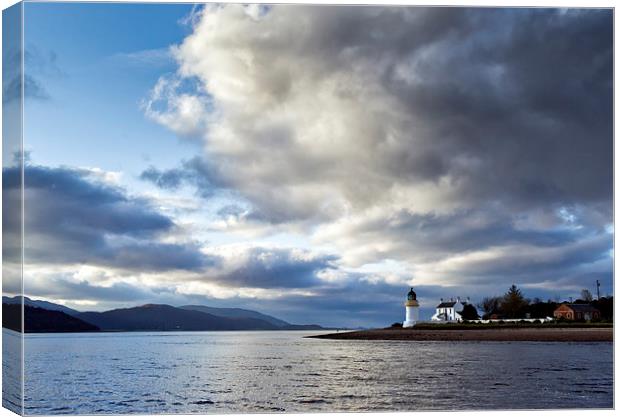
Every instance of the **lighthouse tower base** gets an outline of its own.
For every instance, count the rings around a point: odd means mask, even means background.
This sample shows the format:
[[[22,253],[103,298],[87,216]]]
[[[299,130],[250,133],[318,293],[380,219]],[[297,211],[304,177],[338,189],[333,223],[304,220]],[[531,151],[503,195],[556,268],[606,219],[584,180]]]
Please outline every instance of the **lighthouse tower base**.
[[[416,300],[408,300],[405,305],[406,309],[406,315],[405,320],[403,323],[403,328],[413,327],[417,322],[419,318],[419,305]]]

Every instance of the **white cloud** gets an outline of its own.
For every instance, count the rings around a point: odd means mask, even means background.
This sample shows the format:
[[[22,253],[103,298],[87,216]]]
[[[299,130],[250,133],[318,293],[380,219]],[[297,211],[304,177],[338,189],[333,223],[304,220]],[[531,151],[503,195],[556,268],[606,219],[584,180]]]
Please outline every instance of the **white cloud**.
[[[167,77],[161,76],[152,90],[150,98],[142,103],[145,115],[158,123],[165,125],[179,135],[188,136],[199,135],[202,131],[208,114],[207,105],[204,98],[191,94],[179,93],[179,88],[181,88],[181,80],[173,77]]]
[[[148,49],[124,53],[118,53],[111,56],[112,61],[127,65],[125,64],[154,67],[155,66],[162,66],[168,64],[173,63],[173,57],[169,48],[160,48],[158,49]]]
[[[606,81],[590,67],[570,65],[573,55],[598,57],[606,63],[610,44],[603,41],[570,53],[549,53],[550,44],[529,42],[534,29],[544,31],[562,51],[597,26],[603,34],[609,23],[602,14],[564,13],[554,25],[547,26],[552,11],[481,11],[455,9],[275,6],[267,10],[237,5],[210,5],[192,16],[193,32],[173,51],[179,67],[174,78],[159,80],[146,114],[179,134],[203,137],[204,159],[217,183],[235,191],[251,208],[211,224],[217,233],[236,232],[251,238],[272,231],[304,234],[319,249],[339,254],[338,271],[367,272],[362,279],[405,284],[408,270],[416,282],[448,285],[481,281],[481,274],[498,281],[514,279],[505,271],[526,269],[532,273],[524,282],[574,266],[567,257],[579,244],[591,252],[585,266],[611,243],[600,236],[611,217],[610,161],[606,161],[611,143],[608,126],[589,115],[606,115],[609,109],[601,104],[589,105],[591,97],[608,97]],[[581,87],[572,85],[575,75],[567,70],[555,74],[561,85],[550,86],[540,68],[573,68],[592,83],[592,92],[581,98]],[[351,275],[325,270],[320,275],[328,282],[351,280]],[[389,266],[371,273],[367,266],[384,262]],[[196,82],[195,90],[183,88],[182,82]],[[564,103],[579,103],[579,110]],[[593,239],[602,244],[587,246]]]

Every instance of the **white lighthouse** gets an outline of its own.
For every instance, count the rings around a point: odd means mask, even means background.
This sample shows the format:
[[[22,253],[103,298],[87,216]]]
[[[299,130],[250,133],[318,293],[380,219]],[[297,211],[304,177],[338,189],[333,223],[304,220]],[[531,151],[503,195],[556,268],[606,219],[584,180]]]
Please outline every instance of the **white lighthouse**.
[[[405,320],[403,323],[403,327],[405,328],[414,326],[418,320],[419,316],[419,304],[417,301],[416,293],[413,290],[413,288],[411,288],[408,294],[406,304],[405,302],[406,311],[406,315]]]

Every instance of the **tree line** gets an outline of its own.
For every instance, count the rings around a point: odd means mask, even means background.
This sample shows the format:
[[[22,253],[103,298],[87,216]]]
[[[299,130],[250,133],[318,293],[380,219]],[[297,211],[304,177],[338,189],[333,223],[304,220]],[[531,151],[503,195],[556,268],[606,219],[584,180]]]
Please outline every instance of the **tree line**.
[[[567,301],[559,302],[550,300],[544,301],[538,298],[530,299],[525,298],[522,292],[516,285],[512,285],[504,295],[500,296],[486,297],[477,305],[484,313],[482,317],[484,319],[493,317],[510,319],[529,318],[538,318],[553,317],[553,313],[556,308]],[[575,304],[589,304],[598,309],[601,313],[601,320],[613,320],[613,296],[609,297],[601,297],[595,300],[589,290],[583,289],[578,299],[571,302]]]

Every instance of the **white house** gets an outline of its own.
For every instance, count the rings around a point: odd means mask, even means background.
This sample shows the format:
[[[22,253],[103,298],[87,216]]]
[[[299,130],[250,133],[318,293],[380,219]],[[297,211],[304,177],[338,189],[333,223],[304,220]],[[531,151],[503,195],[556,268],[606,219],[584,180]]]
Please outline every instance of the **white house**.
[[[457,300],[443,301],[436,307],[436,313],[432,316],[431,320],[434,321],[444,322],[463,321],[460,313],[464,310],[464,305],[458,297]]]

